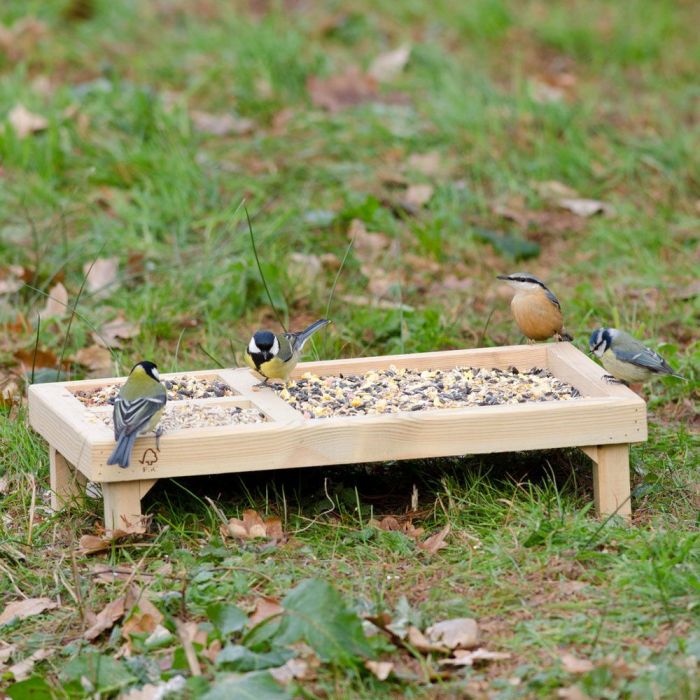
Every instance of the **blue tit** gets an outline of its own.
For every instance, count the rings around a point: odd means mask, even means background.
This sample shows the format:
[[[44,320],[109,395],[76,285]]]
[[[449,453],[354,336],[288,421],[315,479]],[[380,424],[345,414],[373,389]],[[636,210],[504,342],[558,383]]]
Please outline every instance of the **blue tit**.
[[[259,330],[252,337],[246,351],[245,358],[247,364],[265,378],[262,384],[266,384],[269,379],[280,379],[286,382],[299,359],[305,343],[313,333],[331,322],[326,319],[320,319],[302,331],[297,333],[292,332],[276,334],[268,330]]]
[[[132,450],[137,436],[155,429],[163,413],[167,398],[166,391],[161,382],[156,365],[149,361],[142,361],[134,366],[115,400],[113,414],[114,432],[117,445],[107,461],[108,465],[117,464],[121,467],[128,467]],[[159,438],[160,432],[156,431],[156,437]]]
[[[600,359],[603,366],[610,374],[606,375],[606,379],[624,384],[642,382],[657,374],[668,374],[682,379],[658,353],[649,349],[640,342],[628,334],[615,328],[599,328],[592,333],[589,342],[590,351]]]
[[[498,275],[498,279],[506,281],[516,292],[511,302],[511,309],[517,325],[523,334],[531,341],[542,341],[554,336],[558,341],[571,341],[572,337],[563,330],[563,318],[559,301],[552,291],[538,278],[528,273],[519,272],[508,275]]]

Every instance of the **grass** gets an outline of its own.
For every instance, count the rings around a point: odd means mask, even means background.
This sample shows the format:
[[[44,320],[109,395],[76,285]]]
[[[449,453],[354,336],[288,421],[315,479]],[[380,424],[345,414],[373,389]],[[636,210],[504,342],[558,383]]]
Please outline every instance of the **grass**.
[[[120,258],[119,279],[102,298],[84,290],[68,335],[68,318],[42,322],[38,346],[59,356],[65,340],[70,358],[119,310],[142,331],[113,352],[121,372],[142,356],[156,359],[162,371],[213,366],[205,351],[231,365],[254,328],[275,321],[254,262],[241,202],[250,210],[263,268],[276,306],[292,329],[325,313],[336,270],[330,265],[311,280],[291,253],[344,255],[353,218],[392,240],[400,255],[386,254],[369,269],[357,250],[350,252],[329,311],[335,323],[315,347],[326,358],[519,342],[506,304],[494,275],[523,267],[551,282],[580,348],[597,325],[621,326],[656,346],[689,381],[661,380],[645,388],[650,410],[650,441],[632,449],[634,523],[598,523],[587,509],[592,490],[586,458],[574,453],[521,454],[159,483],[145,502],[154,519],[151,538],[116,546],[98,561],[133,572],[172,625],[175,617],[203,621],[212,602],[234,603],[248,610],[261,594],[280,598],[310,576],[334,583],[353,610],[411,617],[423,626],[449,617],[477,617],[488,649],[511,652],[513,658],[438,678],[432,661],[412,658],[404,678],[382,682],[351,664],[324,664],[298,691],[308,697],[551,697],[574,684],[591,698],[692,698],[698,694],[698,389],[698,295],[685,291],[697,278],[698,246],[697,5],[671,2],[580,2],[360,3],[345,11],[335,3],[240,3],[200,0],[154,3],[98,0],[88,21],[66,20],[62,2],[9,1],[0,8],[0,20],[8,26],[32,16],[44,23],[42,40],[0,49],[0,119],[18,102],[49,119],[46,131],[20,140],[10,127],[0,131],[0,260],[27,269],[28,286],[0,298],[0,372],[15,369],[14,351],[35,345],[33,318],[55,281],[63,280],[73,304],[83,281],[83,266],[99,256]],[[12,663],[41,648],[54,653],[35,667],[47,697],[117,696],[118,689],[188,670],[179,641],[151,651],[136,634],[133,657],[91,689],[68,664],[92,647],[108,658],[122,645],[118,632],[82,642],[85,616],[124,592],[125,581],[95,585],[95,560],[75,555],[77,541],[100,517],[100,503],[87,499],[66,516],[47,509],[48,468],[45,444],[27,429],[25,409],[4,407],[0,427],[0,473],[7,483],[0,495],[0,590],[3,600],[47,596],[60,602],[59,608],[0,630],[0,637],[15,644]],[[363,104],[335,114],[312,106],[305,87],[309,76],[335,74],[406,42],[413,46],[409,64],[385,90],[407,94],[407,104]],[[281,518],[293,542],[277,548],[222,540],[207,496],[230,517],[249,507]],[[441,159],[437,174],[406,171],[409,181],[434,184],[433,198],[416,217],[388,206],[398,196],[381,174],[401,172],[411,155],[436,151]],[[433,532],[450,523],[449,546],[430,558],[407,536],[367,526],[370,518],[407,512],[414,484],[419,492],[419,524]],[[615,215],[579,220],[552,205],[537,185],[552,179],[614,206]],[[412,312],[346,304],[384,270],[403,273],[388,299],[410,305]],[[256,122],[251,134],[212,136],[195,130],[189,111],[236,114]],[[538,258],[517,263],[479,239],[479,229],[525,237],[541,246]],[[188,698],[203,694],[218,671],[199,649],[204,678],[188,680]],[[561,663],[565,652],[593,661],[593,670],[573,675]],[[538,102],[540,84],[560,86],[563,100]],[[529,215],[529,226],[498,215],[497,204]],[[155,663],[178,649],[168,670]],[[469,281],[456,290],[448,275]]]

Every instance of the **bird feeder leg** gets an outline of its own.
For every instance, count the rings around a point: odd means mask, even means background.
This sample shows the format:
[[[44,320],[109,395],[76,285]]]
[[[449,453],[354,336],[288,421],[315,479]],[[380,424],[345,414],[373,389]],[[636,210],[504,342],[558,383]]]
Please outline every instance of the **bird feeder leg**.
[[[75,469],[54,447],[49,447],[50,474],[51,502],[52,510],[57,511],[71,504],[71,502],[80,496],[82,488],[86,481],[82,474]]]
[[[599,517],[606,517],[614,514],[629,520],[631,516],[631,503],[630,496],[631,492],[628,444],[616,444],[581,448],[593,461],[594,496],[596,512]]]
[[[104,509],[105,529],[112,530],[137,524],[141,519],[141,500],[157,481],[156,479],[103,483],[101,484],[104,502]]]

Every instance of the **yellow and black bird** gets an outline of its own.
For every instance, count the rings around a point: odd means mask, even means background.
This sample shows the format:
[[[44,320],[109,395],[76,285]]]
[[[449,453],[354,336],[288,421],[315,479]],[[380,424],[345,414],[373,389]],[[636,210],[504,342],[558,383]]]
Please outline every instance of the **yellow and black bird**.
[[[124,468],[128,467],[135,440],[140,434],[155,430],[163,413],[167,398],[166,390],[161,383],[157,367],[152,361],[141,361],[134,366],[115,400],[113,413],[114,433],[117,445],[107,461],[109,465],[116,464]],[[156,430],[156,437],[160,438],[160,432]]]
[[[558,341],[571,341],[572,337],[563,330],[563,318],[560,304],[557,298],[542,280],[528,273],[519,272],[508,275],[498,275],[498,279],[505,281],[516,291],[511,303],[511,309],[517,325],[525,336],[531,341],[542,341],[554,336]]]
[[[245,359],[247,364],[265,378],[262,384],[266,384],[269,379],[280,379],[286,382],[299,359],[305,343],[313,333],[331,322],[326,319],[322,319],[315,322],[302,331],[297,333],[291,332],[276,334],[268,330],[258,330],[252,337],[246,350]]]

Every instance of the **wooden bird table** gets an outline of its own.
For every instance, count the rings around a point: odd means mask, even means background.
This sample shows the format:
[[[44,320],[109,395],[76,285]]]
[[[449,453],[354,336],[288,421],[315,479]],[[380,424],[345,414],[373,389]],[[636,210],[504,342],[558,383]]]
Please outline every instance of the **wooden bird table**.
[[[360,374],[389,367],[437,370],[462,367],[528,370],[533,367],[546,368],[559,379],[575,387],[582,396],[568,400],[428,410],[370,415],[307,418],[269,388],[254,389],[260,378],[247,369],[227,369],[162,375],[162,379],[179,376],[221,380],[232,389],[232,396],[188,400],[195,404],[257,408],[264,417],[264,422],[181,429],[162,435],[158,452],[152,434],[137,438],[129,469],[105,464],[115,444],[111,427],[75,397],[75,393],[125,381],[121,378],[32,385],[29,389],[29,421],[49,443],[52,504],[57,509],[73,500],[87,480],[99,483],[103,491],[105,527],[111,530],[141,516],[141,500],[158,479],[175,477],[487,453],[579,447],[592,459],[596,513],[630,516],[629,443],[647,440],[646,403],[625,386],[606,383],[603,370],[568,342],[299,363],[292,378],[311,372],[319,376]],[[100,410],[111,415],[109,404]]]

